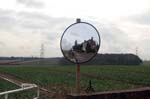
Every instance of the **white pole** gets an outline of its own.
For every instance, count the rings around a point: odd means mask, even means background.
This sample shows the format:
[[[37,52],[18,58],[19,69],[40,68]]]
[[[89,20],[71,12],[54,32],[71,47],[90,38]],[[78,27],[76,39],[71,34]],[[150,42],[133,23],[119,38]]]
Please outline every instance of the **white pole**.
[[[34,85],[33,86],[22,88],[13,90],[2,92],[1,91],[0,95],[3,95],[13,93],[22,91],[31,89],[36,88],[38,87]]]
[[[5,99],[8,99],[8,94],[5,94]]]
[[[40,94],[39,87],[37,87],[37,98],[39,98]]]

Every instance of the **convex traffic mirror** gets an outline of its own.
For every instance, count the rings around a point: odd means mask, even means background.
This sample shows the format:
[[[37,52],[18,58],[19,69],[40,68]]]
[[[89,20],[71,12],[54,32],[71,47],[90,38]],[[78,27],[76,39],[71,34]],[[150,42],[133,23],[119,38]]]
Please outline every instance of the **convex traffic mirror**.
[[[92,24],[85,22],[81,22],[78,18],[78,21],[76,23],[72,24],[67,28],[66,29],[63,33],[62,37],[61,38],[60,46],[63,54],[65,58],[66,58],[70,61],[74,63],[84,63],[92,59],[97,53],[99,49],[100,45],[100,36],[98,31]]]

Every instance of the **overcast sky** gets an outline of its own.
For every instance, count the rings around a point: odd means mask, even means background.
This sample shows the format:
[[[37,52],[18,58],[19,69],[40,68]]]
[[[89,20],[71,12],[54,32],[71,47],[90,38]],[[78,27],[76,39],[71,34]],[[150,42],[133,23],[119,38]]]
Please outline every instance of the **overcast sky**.
[[[60,39],[63,32],[69,25],[75,22],[76,18],[80,18],[84,21],[88,22],[92,24],[97,28],[100,33],[101,39],[101,45],[99,53],[136,53],[136,46],[138,49],[138,55],[143,59],[150,59],[150,0],[0,0],[0,47],[1,51],[0,52],[0,56],[39,56],[40,52],[40,47],[43,42],[45,46],[45,57],[53,57],[62,56],[60,48]]]

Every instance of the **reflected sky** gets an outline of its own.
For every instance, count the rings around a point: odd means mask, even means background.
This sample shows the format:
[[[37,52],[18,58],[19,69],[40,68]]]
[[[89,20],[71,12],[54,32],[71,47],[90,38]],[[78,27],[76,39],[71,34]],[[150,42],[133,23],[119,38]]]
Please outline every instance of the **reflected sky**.
[[[66,30],[65,34],[63,35],[62,42],[62,49],[65,50],[70,50],[74,44],[76,39],[79,45],[80,44],[83,42],[85,41],[83,40],[88,40],[92,38],[90,37],[93,37],[93,41],[94,39],[99,46],[99,37],[97,32],[91,25],[83,23],[77,23],[79,24],[75,24]]]

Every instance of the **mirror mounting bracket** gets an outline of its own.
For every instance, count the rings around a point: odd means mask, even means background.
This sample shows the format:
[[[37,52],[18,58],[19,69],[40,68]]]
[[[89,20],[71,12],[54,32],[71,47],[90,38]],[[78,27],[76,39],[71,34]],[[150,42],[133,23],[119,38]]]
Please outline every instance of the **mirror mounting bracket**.
[[[80,17],[79,19],[78,17],[76,20],[76,23],[80,23],[81,21]]]

